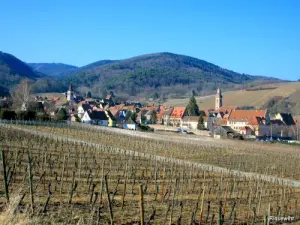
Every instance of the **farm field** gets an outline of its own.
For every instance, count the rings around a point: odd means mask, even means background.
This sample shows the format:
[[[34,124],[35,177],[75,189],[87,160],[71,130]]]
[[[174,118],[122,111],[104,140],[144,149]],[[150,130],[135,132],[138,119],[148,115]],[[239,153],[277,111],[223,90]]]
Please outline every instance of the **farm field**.
[[[237,160],[244,160],[236,156],[235,151],[244,156],[254,151],[256,156],[265,157],[257,152],[267,145],[255,144],[246,151],[246,146],[241,145],[241,149],[230,150],[237,143],[228,141],[218,150],[219,142],[205,140],[201,141],[190,138],[185,142],[178,136],[171,137],[169,141],[158,140],[154,142],[155,134],[146,134],[139,137],[128,133],[118,134],[114,131],[73,127],[28,126],[18,125],[16,126],[2,126],[0,130],[0,148],[5,170],[1,166],[1,174],[7,174],[6,178],[1,176],[0,199],[1,205],[0,209],[4,209],[7,199],[13,200],[13,196],[19,196],[15,211],[31,214],[38,224],[138,224],[141,219],[147,224],[262,224],[267,215],[284,216],[290,216],[300,220],[300,210],[298,200],[300,196],[300,189],[278,183],[270,183],[260,179],[227,173],[220,173],[210,170],[206,170],[169,160],[146,159],[141,152],[136,155],[119,149],[119,148],[167,156],[171,158],[183,158],[187,160],[192,160],[192,155],[196,155],[195,161],[201,162],[202,158],[211,162],[216,157],[224,162],[227,167],[231,165],[225,155]],[[266,150],[268,157],[278,154],[281,145]],[[287,152],[295,157],[300,155],[295,147],[287,146]],[[52,134],[48,136],[30,133],[26,129]],[[253,163],[243,167],[240,162],[240,168],[254,170]],[[67,140],[72,137],[86,142],[79,143]],[[282,168],[282,175],[288,174],[283,170],[291,171],[287,168]],[[269,161],[266,161],[263,167],[268,168]],[[54,134],[59,134],[61,139],[55,138]],[[98,143],[102,145],[91,145],[87,143]],[[263,171],[258,165],[256,171]],[[224,155],[219,156],[223,147]],[[169,136],[161,136],[165,139]],[[236,166],[234,160],[232,166]]]
[[[57,103],[58,104],[63,104],[67,103],[67,100],[64,94],[63,93],[53,92],[51,93],[42,93],[34,94],[35,97],[35,95],[40,96],[44,98],[47,97],[49,100],[55,98],[59,98],[59,99]]]
[[[282,83],[266,85],[258,86],[261,87],[277,87],[276,89],[272,89],[251,91],[242,90],[223,92],[223,106],[253,106],[259,108],[272,98],[276,96],[281,96],[286,97],[291,95],[300,89],[300,82],[292,82],[290,83]],[[206,96],[196,97],[196,99],[200,109],[214,108],[215,100],[215,94],[210,96]],[[184,99],[170,99],[166,102],[164,104],[176,106],[186,106],[189,101],[189,97]]]
[[[35,126],[13,125],[21,128],[25,128],[63,137],[73,138],[77,140],[81,140],[88,143],[92,143],[145,153],[149,153],[155,155],[211,165],[223,167],[228,169],[261,174],[300,181],[300,166],[299,162],[300,156],[300,148],[296,145],[289,145],[240,141],[222,140],[218,140],[207,137],[192,136],[172,135],[162,133],[156,134],[130,131],[115,129],[110,129],[94,126],[86,126],[86,125],[59,127],[51,126]]]

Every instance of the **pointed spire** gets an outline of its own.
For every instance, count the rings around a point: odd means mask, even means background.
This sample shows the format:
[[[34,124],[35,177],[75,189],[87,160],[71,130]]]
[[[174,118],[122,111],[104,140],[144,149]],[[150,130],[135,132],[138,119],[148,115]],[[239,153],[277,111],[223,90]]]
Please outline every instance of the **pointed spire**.
[[[68,91],[69,89],[69,91],[73,91],[72,88],[72,84],[70,84],[69,87]]]
[[[220,97],[224,97],[222,95],[222,92],[220,88],[218,88],[217,91],[216,95]]]
[[[219,110],[223,105],[223,101],[222,99],[223,97],[221,93],[221,89],[219,87],[217,90],[215,101],[215,110]]]

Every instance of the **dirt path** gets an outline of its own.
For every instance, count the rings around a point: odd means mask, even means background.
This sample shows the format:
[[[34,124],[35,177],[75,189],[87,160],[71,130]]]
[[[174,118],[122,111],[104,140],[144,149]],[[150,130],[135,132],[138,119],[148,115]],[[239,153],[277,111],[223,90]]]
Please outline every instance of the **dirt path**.
[[[173,158],[160,156],[147,153],[143,153],[130,150],[127,150],[109,146],[107,146],[91,142],[87,142],[82,140],[78,140],[73,138],[59,136],[48,132],[37,131],[23,128],[10,126],[11,125],[0,124],[0,126],[7,127],[27,132],[31,134],[37,135],[45,137],[52,138],[56,140],[61,140],[80,144],[82,143],[92,147],[95,147],[103,150],[110,151],[116,153],[124,153],[132,155],[146,158],[150,160],[154,160],[166,162],[170,162],[182,165],[189,166],[196,168],[202,169],[203,170],[216,172],[221,173],[232,174],[241,177],[246,177],[252,179],[257,179],[266,181],[280,184],[285,185],[292,187],[300,187],[300,181],[293,180],[267,175],[260,174],[241,171],[235,170],[231,170],[227,168],[206,164],[191,162],[190,161]]]

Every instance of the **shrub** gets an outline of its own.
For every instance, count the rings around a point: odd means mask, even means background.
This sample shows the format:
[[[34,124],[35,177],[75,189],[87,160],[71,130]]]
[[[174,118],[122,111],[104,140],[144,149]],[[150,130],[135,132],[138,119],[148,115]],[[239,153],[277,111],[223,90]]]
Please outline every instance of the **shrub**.
[[[140,128],[141,131],[148,131],[153,132],[154,130],[154,129],[146,125],[140,124],[139,128]]]
[[[62,120],[66,120],[67,118],[67,113],[65,108],[60,108],[56,116],[56,118],[58,121]]]
[[[0,111],[0,119],[2,119],[11,120],[16,118],[16,113],[13,111],[2,109]]]
[[[41,121],[49,121],[50,119],[49,115],[47,113],[43,112],[37,112],[36,114],[36,118],[34,119]]]
[[[19,120],[35,120],[36,118],[36,112],[34,111],[19,111],[18,113],[17,111],[16,118]]]

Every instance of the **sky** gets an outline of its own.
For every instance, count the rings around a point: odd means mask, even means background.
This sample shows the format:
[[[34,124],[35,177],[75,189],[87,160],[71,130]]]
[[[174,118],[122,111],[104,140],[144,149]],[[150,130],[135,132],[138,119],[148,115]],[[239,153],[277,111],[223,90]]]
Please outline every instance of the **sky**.
[[[0,0],[0,50],[14,55],[25,62],[54,62],[82,66],[102,59],[123,59],[145,54],[160,52],[169,52],[186,55],[202,59],[228,69],[247,74],[270,76],[290,80],[300,80],[300,0],[204,0],[121,0],[117,1],[111,0],[85,0],[25,0]]]

